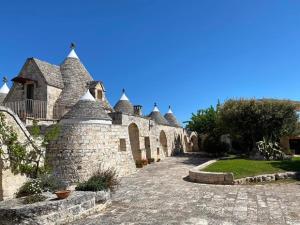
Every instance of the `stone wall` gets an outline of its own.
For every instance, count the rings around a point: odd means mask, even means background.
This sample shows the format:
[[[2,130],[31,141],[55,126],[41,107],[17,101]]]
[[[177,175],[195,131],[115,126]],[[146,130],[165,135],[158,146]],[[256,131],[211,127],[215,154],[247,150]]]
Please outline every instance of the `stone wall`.
[[[139,132],[139,143],[141,158],[145,159],[150,157],[156,159],[160,158],[161,159],[167,156],[171,156],[177,151],[181,150],[185,151],[186,147],[183,142],[184,136],[189,140],[188,135],[184,129],[176,127],[161,125],[156,124],[154,121],[147,118],[136,116],[121,114],[121,119],[118,113],[118,121],[122,121],[122,125],[118,128],[121,129],[123,133],[127,133],[129,135],[129,131],[128,129],[131,124],[135,124],[138,128]],[[163,151],[163,147],[161,143],[160,136],[162,132],[165,134],[167,141],[167,146],[166,144],[167,151]],[[129,146],[128,150],[131,151],[130,140],[128,136],[126,141]],[[149,137],[150,147],[145,145],[146,141]],[[147,158],[147,151],[151,150],[148,154]]]
[[[12,174],[10,170],[4,170],[3,167],[3,163],[5,162],[0,161],[0,200],[4,200],[7,199],[12,198],[14,194],[19,188],[27,179],[26,177],[19,174],[17,175]],[[18,135],[18,139],[21,143],[28,142],[30,139],[30,135],[16,114],[15,114],[9,109],[5,107],[1,106],[0,107],[0,113],[3,113],[7,124],[13,127],[13,129]]]
[[[61,133],[59,138],[48,146],[46,155],[46,159],[53,168],[55,173],[64,180],[71,183],[86,180],[97,170],[101,168],[114,168],[121,177],[136,172],[135,164],[136,160],[151,158],[160,159],[173,155],[177,152],[186,150],[183,139],[190,139],[184,129],[175,127],[158,125],[153,121],[143,117],[118,114],[118,120],[123,122],[120,124],[106,124],[95,121],[79,121],[70,123],[63,119],[60,123],[61,127]],[[129,131],[132,126],[134,128],[132,132]]]
[[[62,91],[61,89],[51,86],[47,85],[47,115],[47,119],[53,119],[54,115],[54,107],[56,102],[60,95]]]
[[[61,132],[59,138],[48,146],[46,155],[46,159],[53,168],[56,175],[68,182],[75,183],[79,181],[87,180],[93,173],[100,169],[114,168],[120,176],[123,176],[135,172],[135,167],[131,152],[129,151],[120,151],[119,146],[119,138],[123,138],[128,139],[128,134],[124,132],[119,126],[112,126],[111,124],[87,123],[81,123],[65,124],[61,120]]]

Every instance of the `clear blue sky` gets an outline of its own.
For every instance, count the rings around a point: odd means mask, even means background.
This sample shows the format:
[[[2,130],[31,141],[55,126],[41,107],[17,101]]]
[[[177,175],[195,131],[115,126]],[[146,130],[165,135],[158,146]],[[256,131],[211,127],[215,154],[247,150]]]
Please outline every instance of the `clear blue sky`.
[[[165,113],[170,103],[174,112],[181,121],[189,119],[192,112],[216,103],[218,98],[222,101],[234,97],[263,97],[300,99],[300,0],[253,0],[249,1],[235,0],[136,0],[54,1],[12,0],[0,2],[0,76],[7,75],[11,78],[18,73],[27,57],[35,57],[56,64],[61,63],[69,52],[69,46],[72,41],[77,44],[77,53],[94,78],[103,81],[106,87],[108,98],[112,105],[119,99],[122,87],[126,88],[128,97],[135,104],[143,104],[144,113],[149,113],[154,102],[158,102],[161,111]]]

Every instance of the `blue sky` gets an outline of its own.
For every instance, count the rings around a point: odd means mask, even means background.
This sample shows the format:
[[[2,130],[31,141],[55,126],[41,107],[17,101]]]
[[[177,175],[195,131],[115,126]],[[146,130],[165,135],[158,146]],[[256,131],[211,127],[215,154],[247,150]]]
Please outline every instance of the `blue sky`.
[[[27,57],[35,57],[56,64],[61,63],[69,52],[70,42],[75,42],[77,46],[76,51],[84,64],[96,80],[102,80],[106,86],[108,99],[113,106],[121,94],[121,88],[125,88],[128,96],[133,103],[143,105],[143,110],[146,115],[152,110],[153,103],[157,102],[161,111],[165,113],[170,103],[174,112],[181,121],[188,120],[192,112],[216,104],[217,100],[223,101],[229,98],[250,97],[263,97],[300,99],[300,2],[296,0],[253,0],[249,1],[235,0],[158,0],[56,1],[12,0],[0,2],[0,76],[6,75],[11,78],[18,73]]]

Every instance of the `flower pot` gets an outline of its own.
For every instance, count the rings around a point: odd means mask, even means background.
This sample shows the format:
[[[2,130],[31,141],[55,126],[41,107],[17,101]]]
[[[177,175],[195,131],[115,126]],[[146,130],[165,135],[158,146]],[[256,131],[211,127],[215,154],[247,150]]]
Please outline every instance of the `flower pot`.
[[[64,190],[60,191],[56,191],[55,193],[58,199],[65,199],[70,195],[71,191],[69,190]]]
[[[142,160],[143,167],[144,165],[145,167],[148,163],[148,160]]]

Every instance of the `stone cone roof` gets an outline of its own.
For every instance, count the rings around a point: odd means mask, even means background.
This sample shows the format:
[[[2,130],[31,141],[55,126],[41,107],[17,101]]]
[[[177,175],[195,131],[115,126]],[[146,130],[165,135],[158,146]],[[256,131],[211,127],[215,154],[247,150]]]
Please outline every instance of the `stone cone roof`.
[[[116,104],[114,107],[114,109],[116,112],[120,112],[122,113],[131,115],[134,114],[134,108],[133,106],[125,94],[125,92],[123,89],[123,93],[120,99]]]
[[[171,113],[169,112],[165,114],[164,117],[168,122],[171,126],[180,127],[181,127],[181,125],[177,120],[173,113]]]
[[[1,93],[0,94],[0,105],[3,103],[5,98],[7,94]]]
[[[158,109],[158,107],[156,105],[155,103],[153,111],[150,113],[149,117],[154,120],[157,124],[164,125],[169,125],[168,121],[163,117]]]
[[[93,80],[91,76],[84,66],[80,61],[79,58],[71,57],[67,57],[60,67],[61,72],[64,85],[64,88],[57,102],[57,105],[67,106],[68,107],[73,106],[86,91],[87,85],[87,83]]]
[[[62,120],[67,119],[76,119],[81,121],[88,120],[106,120],[110,121],[112,120],[110,116],[106,113],[102,106],[97,101],[85,100],[79,100],[71,109],[71,110],[62,117]]]

